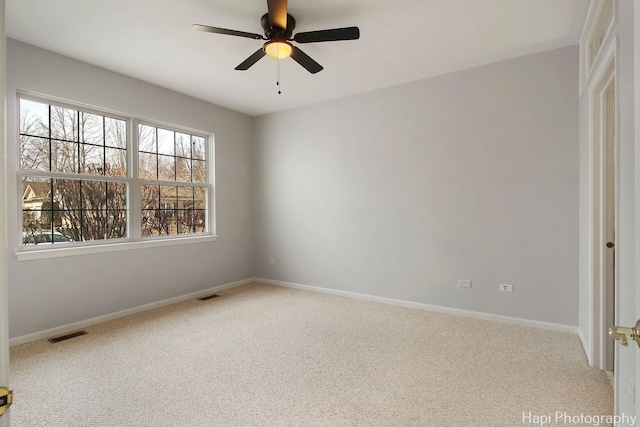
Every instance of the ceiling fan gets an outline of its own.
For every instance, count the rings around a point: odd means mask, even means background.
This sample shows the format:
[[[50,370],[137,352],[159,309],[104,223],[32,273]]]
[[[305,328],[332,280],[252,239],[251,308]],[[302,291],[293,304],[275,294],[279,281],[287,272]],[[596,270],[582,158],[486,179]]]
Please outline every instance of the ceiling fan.
[[[192,25],[193,30],[213,33],[229,35],[267,41],[264,45],[234,69],[239,70],[247,70],[265,55],[275,59],[285,59],[289,56],[312,74],[322,71],[323,67],[297,47],[291,44],[290,40],[299,43],[309,43],[358,39],[360,35],[359,27],[350,27],[321,30],[297,33],[292,37],[295,26],[295,19],[287,13],[287,0],[267,0],[268,12],[261,17],[261,24],[264,30],[264,35],[197,24]]]

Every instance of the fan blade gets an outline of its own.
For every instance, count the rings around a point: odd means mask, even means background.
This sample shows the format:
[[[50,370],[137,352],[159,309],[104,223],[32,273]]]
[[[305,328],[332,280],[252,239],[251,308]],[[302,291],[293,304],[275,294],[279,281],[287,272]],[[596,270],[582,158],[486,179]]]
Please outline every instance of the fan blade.
[[[241,71],[247,70],[252,66],[265,55],[263,48],[261,48],[258,50],[235,68],[235,70],[243,70]]]
[[[267,40],[263,36],[255,33],[251,33],[221,28],[197,24],[193,24],[191,29],[198,31],[220,34],[236,36],[244,37],[254,39],[262,39]]]
[[[314,74],[324,69],[323,67],[297,47],[294,46],[291,54],[291,58],[293,59],[311,73]]]
[[[359,39],[360,32],[358,27],[345,27],[347,28],[342,28],[305,32],[299,33],[294,36],[294,40],[299,43],[308,43],[345,40],[354,40]]]
[[[287,0],[267,0],[268,8],[268,12],[270,23],[272,27],[283,29],[283,30],[287,28]]]

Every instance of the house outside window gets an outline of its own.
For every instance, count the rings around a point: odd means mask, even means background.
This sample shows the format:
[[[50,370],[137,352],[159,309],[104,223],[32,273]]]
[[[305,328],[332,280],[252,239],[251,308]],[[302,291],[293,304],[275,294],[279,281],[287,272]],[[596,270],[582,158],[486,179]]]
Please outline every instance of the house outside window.
[[[124,116],[25,95],[19,97],[19,114],[20,154],[18,171],[21,182],[21,224],[23,249],[43,248],[43,244],[68,243],[76,246],[117,242],[138,241],[212,234],[210,215],[211,186],[209,182],[209,135],[152,123]]]

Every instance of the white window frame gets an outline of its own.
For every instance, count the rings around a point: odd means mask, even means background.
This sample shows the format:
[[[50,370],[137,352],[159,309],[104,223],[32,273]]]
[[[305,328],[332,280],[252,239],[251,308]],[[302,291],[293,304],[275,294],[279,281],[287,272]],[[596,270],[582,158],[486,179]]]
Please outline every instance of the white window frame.
[[[20,150],[17,151],[15,160],[18,192],[17,209],[18,250],[15,254],[19,261],[101,253],[135,249],[217,241],[215,214],[215,186],[214,182],[215,172],[214,168],[215,162],[214,134],[163,122],[138,117],[78,103],[61,100],[51,97],[21,91],[17,92],[17,122],[16,143],[20,143],[20,99],[53,105],[65,108],[118,119],[126,121],[127,125],[126,145],[127,173],[125,178],[71,173],[55,173],[55,178],[115,182],[126,182],[128,187],[127,198],[127,237],[118,239],[96,240],[85,242],[70,242],[63,245],[23,245],[22,178],[28,176],[48,178],[53,175],[48,172],[21,170]],[[207,211],[205,233],[142,237],[140,188],[142,184],[167,185],[176,185],[176,182],[140,179],[138,169],[138,125],[146,125],[205,138],[206,151],[205,155],[206,175],[205,182],[207,198],[205,204]]]

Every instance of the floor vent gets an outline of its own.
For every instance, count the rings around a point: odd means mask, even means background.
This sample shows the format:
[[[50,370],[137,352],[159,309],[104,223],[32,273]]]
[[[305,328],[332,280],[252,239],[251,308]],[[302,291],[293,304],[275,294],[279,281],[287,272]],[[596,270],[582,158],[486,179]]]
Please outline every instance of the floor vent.
[[[56,343],[74,338],[84,335],[88,334],[87,333],[86,331],[80,331],[76,332],[61,336],[49,339],[48,341],[52,343]]]
[[[212,294],[212,295],[205,296],[197,298],[197,299],[201,301],[205,301],[211,299],[219,297],[220,296],[216,294]]]

